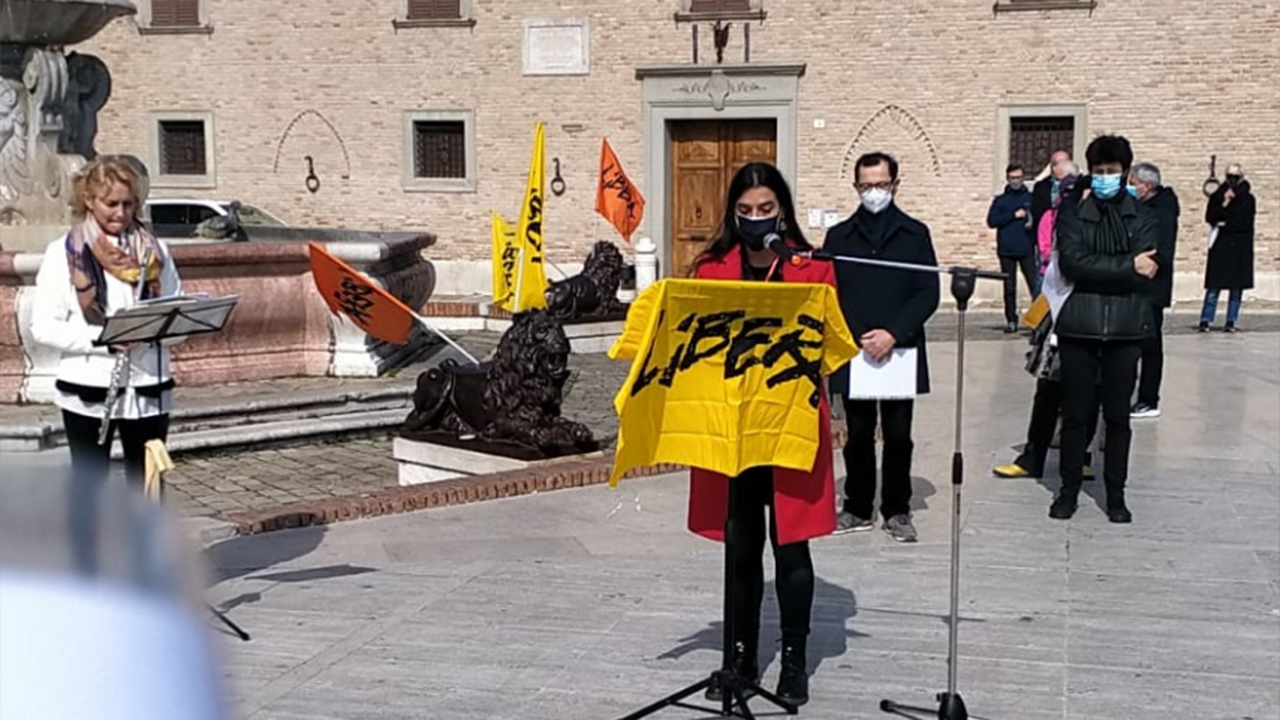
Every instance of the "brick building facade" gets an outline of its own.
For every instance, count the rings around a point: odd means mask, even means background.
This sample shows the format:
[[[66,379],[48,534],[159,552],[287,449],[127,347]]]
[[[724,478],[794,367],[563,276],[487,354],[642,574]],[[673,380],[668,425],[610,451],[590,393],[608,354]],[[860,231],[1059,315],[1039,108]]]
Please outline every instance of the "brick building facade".
[[[566,192],[548,197],[545,236],[552,261],[577,261],[595,237],[617,238],[592,211],[600,141],[605,135],[649,201],[643,234],[657,241],[665,268],[681,261],[672,236],[715,223],[720,201],[699,199],[732,168],[707,155],[733,151],[735,127],[751,119],[773,134],[743,151],[771,153],[795,184],[803,225],[819,240],[823,231],[808,222],[829,210],[845,216],[856,206],[849,173],[854,155],[874,148],[890,151],[903,162],[900,204],[932,225],[940,258],[945,263],[994,263],[994,237],[982,222],[1010,155],[1039,162],[1065,137],[1081,157],[1090,137],[1107,131],[1128,135],[1139,159],[1157,163],[1183,201],[1178,297],[1199,294],[1204,239],[1202,186],[1214,154],[1220,175],[1228,162],[1242,162],[1258,197],[1258,296],[1280,298],[1280,4],[1253,0],[1132,2],[1121,0],[915,0],[876,4],[841,0],[635,0],[623,4],[561,0],[323,0],[302,5],[281,0],[137,0],[139,16],[113,25],[83,49],[103,57],[113,73],[113,94],[100,119],[99,149],[148,158],[155,195],[240,198],[298,224],[341,225],[374,229],[427,228],[439,235],[442,291],[488,292],[489,211],[516,214],[527,170],[535,120],[547,122],[548,178],[557,159]],[[730,23],[722,64],[716,65],[714,20]],[[311,167],[320,185],[314,194],[305,185]]]

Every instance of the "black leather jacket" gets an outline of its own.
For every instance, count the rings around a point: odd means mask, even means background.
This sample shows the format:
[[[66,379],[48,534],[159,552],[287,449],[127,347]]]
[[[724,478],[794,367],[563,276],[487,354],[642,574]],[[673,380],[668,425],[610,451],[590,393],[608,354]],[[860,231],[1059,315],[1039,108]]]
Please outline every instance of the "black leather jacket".
[[[1076,193],[1062,202],[1056,225],[1058,261],[1063,278],[1075,284],[1072,293],[1060,313],[1055,330],[1060,337],[1109,341],[1144,339],[1154,331],[1154,305],[1152,301],[1152,281],[1138,274],[1134,267],[1134,259],[1138,254],[1157,248],[1158,232],[1156,217],[1123,192],[1117,199],[1101,201],[1091,195],[1083,199]],[[1103,202],[1118,213],[1122,231],[1109,238]],[[1087,188],[1089,184],[1086,178],[1078,187]]]

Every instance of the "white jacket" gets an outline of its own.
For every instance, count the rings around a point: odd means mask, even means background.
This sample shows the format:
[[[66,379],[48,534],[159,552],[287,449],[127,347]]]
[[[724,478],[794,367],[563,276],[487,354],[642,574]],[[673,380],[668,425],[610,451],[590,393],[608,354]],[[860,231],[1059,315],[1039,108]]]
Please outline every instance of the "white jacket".
[[[92,345],[104,328],[86,322],[71,282],[64,237],[48,245],[37,276],[31,328],[35,342],[60,350],[62,355],[57,376],[58,380],[89,387],[104,388],[109,387],[116,357],[105,348]],[[130,352],[131,367],[128,376],[127,387],[145,387],[158,385],[170,379],[168,348],[161,346],[138,346]],[[136,305],[133,287],[106,273],[107,298],[104,304],[107,314]],[[169,248],[160,242],[162,269],[160,279],[160,296],[180,295],[181,285]]]

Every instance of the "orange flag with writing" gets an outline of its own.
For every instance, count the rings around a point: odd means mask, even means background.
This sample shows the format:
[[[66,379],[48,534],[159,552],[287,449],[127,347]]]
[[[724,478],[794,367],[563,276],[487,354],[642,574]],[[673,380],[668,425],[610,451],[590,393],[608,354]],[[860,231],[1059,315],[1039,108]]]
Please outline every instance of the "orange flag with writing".
[[[323,299],[334,314],[344,315],[368,334],[382,341],[401,345],[406,344],[416,320],[415,314],[409,307],[364,275],[328,252],[316,242],[310,242],[309,246],[311,267],[315,283]]]
[[[627,176],[606,138],[602,140],[600,167],[596,199],[596,211],[612,224],[622,237],[628,242],[642,220],[645,202],[639,190]]]

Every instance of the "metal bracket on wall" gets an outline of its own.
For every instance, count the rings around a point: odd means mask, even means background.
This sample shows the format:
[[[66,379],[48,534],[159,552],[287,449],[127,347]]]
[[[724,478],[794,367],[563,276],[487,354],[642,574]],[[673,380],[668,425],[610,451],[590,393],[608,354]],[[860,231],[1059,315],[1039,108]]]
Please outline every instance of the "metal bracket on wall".
[[[550,182],[550,188],[553,194],[557,196],[562,196],[566,190],[566,184],[561,175],[560,162],[560,158],[553,158],[554,172],[552,180]]]

